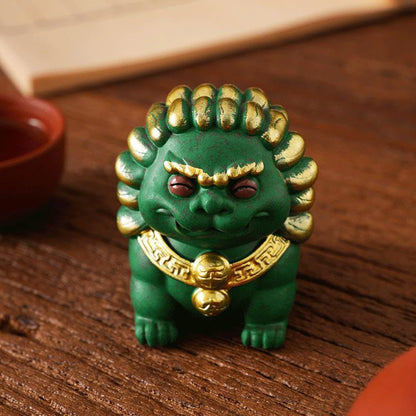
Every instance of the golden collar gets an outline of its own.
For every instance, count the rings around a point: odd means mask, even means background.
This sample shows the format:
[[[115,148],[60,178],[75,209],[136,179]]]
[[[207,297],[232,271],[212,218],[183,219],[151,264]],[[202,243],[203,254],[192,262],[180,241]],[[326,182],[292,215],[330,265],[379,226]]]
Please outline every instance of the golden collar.
[[[213,252],[208,252],[199,256],[192,262],[183,258],[170,248],[160,233],[152,229],[147,229],[138,237],[138,241],[143,251],[152,263],[165,274],[188,285],[197,287],[192,296],[193,305],[198,311],[207,316],[215,316],[227,308],[230,301],[227,290],[250,282],[261,276],[277,263],[290,245],[290,241],[278,236],[271,234],[265,240],[253,253],[241,260],[230,264],[225,257]]]

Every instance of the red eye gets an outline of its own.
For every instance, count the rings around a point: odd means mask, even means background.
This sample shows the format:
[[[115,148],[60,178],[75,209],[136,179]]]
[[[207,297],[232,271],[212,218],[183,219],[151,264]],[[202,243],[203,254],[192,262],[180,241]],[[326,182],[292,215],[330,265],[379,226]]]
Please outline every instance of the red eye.
[[[251,179],[241,179],[234,183],[231,188],[231,193],[232,193],[234,197],[241,199],[247,199],[253,197],[257,192],[258,187],[255,181]]]
[[[193,194],[195,189],[195,185],[192,180],[188,178],[183,176],[178,175],[176,176],[172,176],[169,180],[168,186],[171,193],[178,196],[183,197],[187,197]]]

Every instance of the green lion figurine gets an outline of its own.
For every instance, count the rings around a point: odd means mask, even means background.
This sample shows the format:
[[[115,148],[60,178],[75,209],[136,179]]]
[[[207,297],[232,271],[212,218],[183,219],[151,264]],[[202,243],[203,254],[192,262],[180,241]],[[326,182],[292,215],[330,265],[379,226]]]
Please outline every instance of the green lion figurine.
[[[310,209],[314,200],[313,184],[317,176],[317,165],[310,157],[304,157],[304,141],[299,134],[288,130],[288,115],[281,106],[270,104],[263,91],[257,88],[249,88],[244,93],[229,83],[217,89],[212,84],[203,84],[192,90],[186,86],[175,87],[167,96],[166,102],[152,105],[146,117],[146,126],[133,129],[128,138],[129,150],[120,154],[116,162],[116,172],[119,179],[118,198],[122,206],[118,212],[117,220],[119,231],[129,239],[129,255],[132,272],[131,296],[135,314],[135,333],[139,342],[150,346],[165,345],[175,342],[178,336],[177,322],[186,318],[183,312],[208,320],[218,320],[233,316],[244,317],[245,324],[241,336],[244,345],[260,348],[281,347],[285,338],[288,316],[294,302],[300,250],[299,245],[311,235],[313,224]]]

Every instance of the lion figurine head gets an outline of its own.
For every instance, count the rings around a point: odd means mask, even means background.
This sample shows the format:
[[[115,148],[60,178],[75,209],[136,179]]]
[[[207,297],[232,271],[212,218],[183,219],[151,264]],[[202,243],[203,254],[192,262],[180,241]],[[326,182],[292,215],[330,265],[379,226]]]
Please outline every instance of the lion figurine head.
[[[165,103],[153,104],[146,115],[146,126],[133,129],[128,138],[129,150],[120,154],[116,162],[116,172],[119,179],[118,196],[121,205],[117,220],[119,230],[124,236],[133,237],[150,227],[171,238],[209,249],[232,247],[263,238],[273,232],[299,244],[310,236],[313,226],[312,215],[308,212],[314,201],[313,185],[319,169],[313,159],[304,156],[304,139],[297,133],[289,130],[288,114],[281,106],[270,104],[263,91],[257,88],[249,88],[244,93],[234,86],[226,83],[217,90],[212,84],[203,84],[192,90],[186,86],[177,86],[168,95]]]

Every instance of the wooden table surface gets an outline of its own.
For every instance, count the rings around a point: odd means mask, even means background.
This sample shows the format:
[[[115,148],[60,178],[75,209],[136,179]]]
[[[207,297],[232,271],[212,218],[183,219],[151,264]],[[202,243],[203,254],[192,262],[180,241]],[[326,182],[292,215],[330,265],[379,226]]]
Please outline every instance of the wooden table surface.
[[[407,14],[368,25],[235,55],[139,78],[49,97],[63,112],[67,121],[67,164],[64,177],[50,210],[0,237],[0,415],[13,415],[344,415],[367,382],[396,356],[416,344],[416,218],[416,93],[415,14]],[[195,331],[182,339],[176,347],[154,349],[138,345],[134,337],[133,314],[129,296],[129,270],[126,241],[115,228],[115,216],[118,205],[115,195],[116,180],[113,167],[116,155],[126,147],[126,137],[132,127],[142,124],[150,103],[162,100],[174,84],[186,83],[193,87],[203,82],[221,83],[231,82],[243,89],[254,85],[264,89],[273,102],[283,104],[291,116],[291,127],[307,139],[307,154],[317,159],[321,171],[316,187],[317,199],[313,212],[317,226],[311,239],[303,246],[296,303],[292,313],[285,347],[271,351],[255,350],[241,346],[238,327],[207,335]],[[6,77],[0,76],[0,89],[16,93]]]

